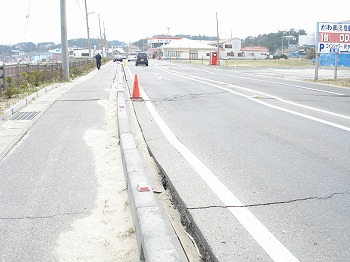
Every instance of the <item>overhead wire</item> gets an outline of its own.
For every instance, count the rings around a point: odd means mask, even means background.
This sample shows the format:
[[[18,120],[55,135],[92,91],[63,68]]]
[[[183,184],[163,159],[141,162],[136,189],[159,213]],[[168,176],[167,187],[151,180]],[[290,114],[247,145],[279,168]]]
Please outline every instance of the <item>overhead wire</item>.
[[[77,0],[78,5],[80,12],[81,15],[84,20],[85,18],[84,12],[83,12],[79,2],[79,0]]]
[[[27,33],[29,21],[31,8],[31,0],[29,0],[27,11],[25,19],[24,35],[24,43],[26,40]]]

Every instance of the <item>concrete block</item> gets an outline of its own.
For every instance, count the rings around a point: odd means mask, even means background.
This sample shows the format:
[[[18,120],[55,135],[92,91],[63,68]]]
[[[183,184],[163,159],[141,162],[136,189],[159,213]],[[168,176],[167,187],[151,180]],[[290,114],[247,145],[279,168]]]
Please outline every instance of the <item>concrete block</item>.
[[[144,207],[137,209],[137,213],[141,235],[143,236],[142,244],[142,250],[146,261],[165,261],[169,262],[182,261],[186,261],[183,256],[180,256],[179,251],[173,241],[172,235],[170,234],[161,211],[158,207]]]
[[[131,130],[129,122],[127,119],[120,119],[119,121],[118,119],[118,124],[119,132],[120,134],[125,133],[131,133]]]
[[[127,173],[139,171],[143,171],[143,164],[138,151],[136,148],[131,148],[129,149],[122,149],[123,153],[123,156],[125,164],[126,169],[125,172]]]
[[[131,133],[122,133],[121,135],[120,133],[120,137],[121,147],[124,149],[128,149],[137,148],[134,138],[133,134]]]

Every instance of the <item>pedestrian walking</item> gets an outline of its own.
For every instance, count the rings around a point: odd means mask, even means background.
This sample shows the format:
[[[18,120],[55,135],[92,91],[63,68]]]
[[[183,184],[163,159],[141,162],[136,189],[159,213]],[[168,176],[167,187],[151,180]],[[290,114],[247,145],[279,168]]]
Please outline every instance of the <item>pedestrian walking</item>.
[[[96,65],[98,70],[100,70],[101,63],[101,59],[102,59],[101,55],[98,53],[95,57],[96,61]]]

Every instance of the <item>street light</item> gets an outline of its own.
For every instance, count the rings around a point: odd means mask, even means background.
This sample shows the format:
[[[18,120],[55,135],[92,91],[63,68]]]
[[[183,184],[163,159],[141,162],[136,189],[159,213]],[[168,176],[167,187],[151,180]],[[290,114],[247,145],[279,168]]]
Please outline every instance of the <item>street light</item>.
[[[285,37],[286,39],[287,37],[288,43],[287,49],[289,49],[290,45],[290,39],[293,39],[294,41],[295,37],[290,35],[290,33],[289,31],[289,35],[285,36],[283,32],[282,39],[282,54],[284,50],[284,45],[283,41]]]
[[[165,28],[167,29],[167,44],[169,44],[169,33],[170,27]]]

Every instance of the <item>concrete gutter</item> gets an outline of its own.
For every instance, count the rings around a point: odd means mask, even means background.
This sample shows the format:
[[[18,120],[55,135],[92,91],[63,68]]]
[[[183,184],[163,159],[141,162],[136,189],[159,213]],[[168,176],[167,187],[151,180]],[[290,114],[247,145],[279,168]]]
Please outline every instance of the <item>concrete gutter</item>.
[[[124,173],[128,189],[128,193],[131,205],[131,209],[136,232],[138,247],[141,261],[148,261],[152,262],[165,261],[169,262],[176,261],[188,261],[176,234],[154,194],[145,171],[143,167],[143,163],[141,158],[133,136],[128,118],[127,108],[124,91],[125,81],[121,63],[117,71],[114,84],[117,89],[117,105],[118,109],[117,118],[119,130],[120,146],[124,169]],[[139,191],[138,187],[143,184],[148,185],[150,191]]]

